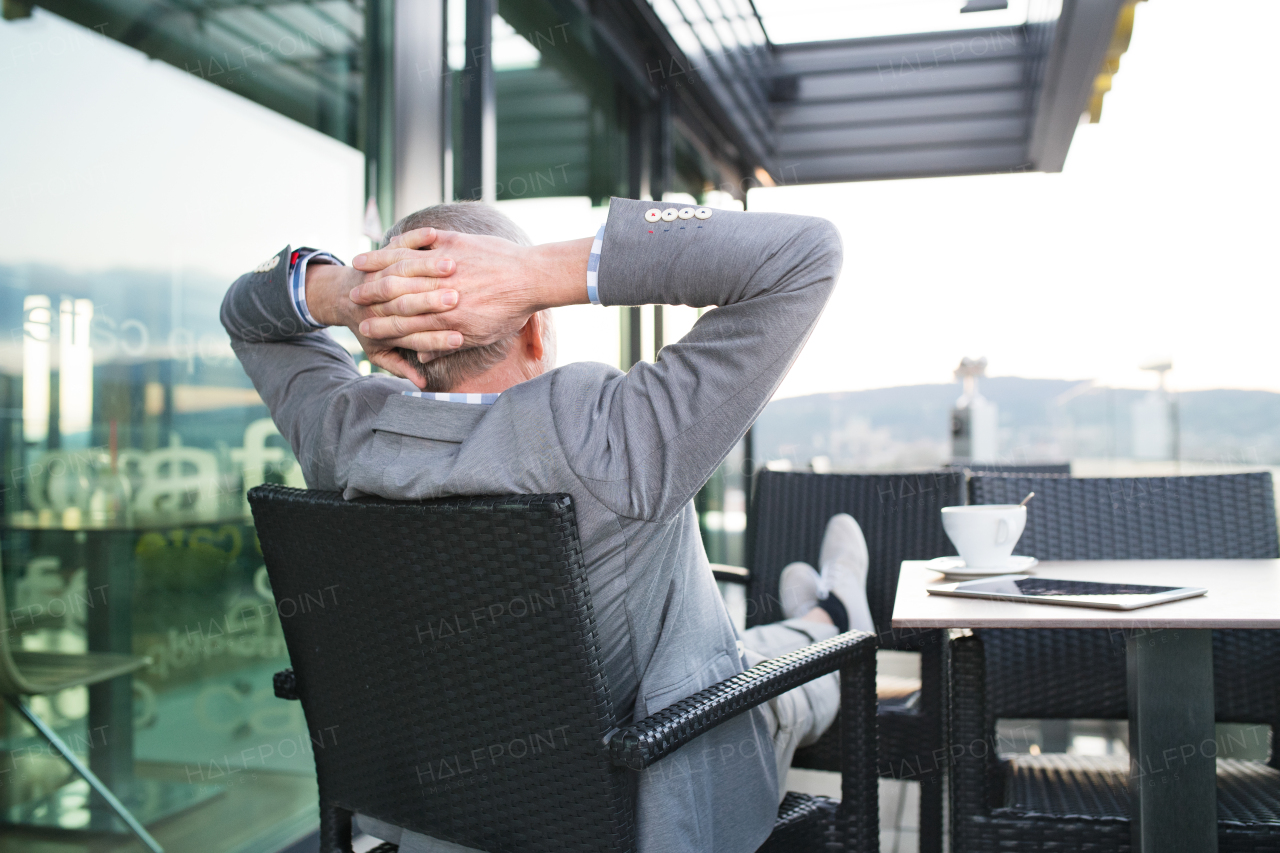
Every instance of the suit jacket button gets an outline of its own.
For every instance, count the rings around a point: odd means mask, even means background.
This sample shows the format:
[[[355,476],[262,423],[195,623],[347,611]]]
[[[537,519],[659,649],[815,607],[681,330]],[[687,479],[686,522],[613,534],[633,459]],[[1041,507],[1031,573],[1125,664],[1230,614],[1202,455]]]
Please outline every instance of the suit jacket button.
[[[252,270],[253,273],[260,274],[272,271],[279,263],[280,259],[280,255],[275,255],[260,264]]]
[[[686,220],[691,219],[695,216],[695,212],[693,208],[684,208],[679,211],[678,215],[681,220]]]
[[[674,208],[669,208],[661,211],[661,219],[666,222],[671,222],[678,218],[678,210]]]
[[[712,215],[712,209],[704,207],[699,207],[693,214],[697,219],[702,220],[709,219]]]
[[[645,218],[647,222],[654,223],[661,219],[661,211],[654,209],[649,209],[645,214]]]

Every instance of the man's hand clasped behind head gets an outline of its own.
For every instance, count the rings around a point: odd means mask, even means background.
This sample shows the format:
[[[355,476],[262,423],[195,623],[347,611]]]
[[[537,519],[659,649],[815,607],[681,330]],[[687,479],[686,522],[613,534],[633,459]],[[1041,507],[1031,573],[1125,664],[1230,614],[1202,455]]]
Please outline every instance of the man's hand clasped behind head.
[[[532,248],[498,236],[467,234],[427,227],[398,234],[386,247],[357,256],[352,265],[366,273],[361,284],[350,292],[352,302],[367,307],[370,316],[360,324],[360,332],[370,338],[390,342],[402,348],[436,355],[445,351],[434,332],[453,331],[462,334],[464,346],[486,346],[513,335],[537,308],[533,305]],[[432,295],[449,290],[458,296],[456,310],[441,311]]]
[[[401,222],[385,247],[356,256],[352,268],[317,266],[307,268],[307,297],[310,304],[314,288],[324,322],[350,328],[373,363],[427,391],[455,390],[459,380],[495,366],[510,353],[511,343],[521,332],[536,355],[526,348],[524,361],[554,364],[554,348],[549,314],[540,314],[550,307],[585,302],[585,258],[590,239],[534,247],[506,217],[488,219],[493,209],[462,204],[446,206],[462,210],[457,226],[488,233],[464,233],[434,226],[414,227],[413,216]],[[530,365],[517,365],[514,373],[529,379]]]

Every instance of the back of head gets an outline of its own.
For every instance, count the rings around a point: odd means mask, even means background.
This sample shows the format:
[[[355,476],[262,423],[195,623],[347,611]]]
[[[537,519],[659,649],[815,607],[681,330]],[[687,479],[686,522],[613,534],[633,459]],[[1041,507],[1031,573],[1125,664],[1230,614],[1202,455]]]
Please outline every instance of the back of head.
[[[527,247],[532,242],[519,226],[498,210],[482,202],[464,201],[437,205],[420,210],[401,219],[385,234],[384,243],[405,232],[426,227],[463,233],[498,237]],[[468,378],[482,374],[504,359],[508,354],[513,338],[494,343],[441,355],[426,363],[421,363],[416,352],[400,349],[400,354],[419,371],[426,381],[425,391],[446,393]]]

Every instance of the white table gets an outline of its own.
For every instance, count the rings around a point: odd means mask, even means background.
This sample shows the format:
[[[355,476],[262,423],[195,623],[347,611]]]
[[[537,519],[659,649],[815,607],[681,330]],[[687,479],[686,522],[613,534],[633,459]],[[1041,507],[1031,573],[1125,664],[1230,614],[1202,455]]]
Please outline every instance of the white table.
[[[892,619],[893,628],[1104,628],[1124,631],[1127,646],[1133,843],[1134,853],[1217,852],[1215,758],[1199,749],[1180,766],[1177,784],[1142,784],[1142,768],[1158,765],[1169,748],[1181,759],[1184,744],[1201,744],[1214,738],[1213,670],[1211,629],[1280,629],[1280,560],[1155,560],[1151,561],[1105,561],[1041,562],[1032,570],[1038,577],[1207,588],[1207,595],[1131,611],[1118,611],[928,595],[927,587],[946,582],[918,561],[903,561]]]

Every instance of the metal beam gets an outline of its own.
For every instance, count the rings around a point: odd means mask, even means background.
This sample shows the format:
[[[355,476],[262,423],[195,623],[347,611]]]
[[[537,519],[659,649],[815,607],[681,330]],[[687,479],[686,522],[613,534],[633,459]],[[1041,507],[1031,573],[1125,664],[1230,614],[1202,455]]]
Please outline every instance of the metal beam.
[[[442,170],[444,146],[443,127],[445,81],[447,73],[444,21],[444,0],[396,0],[394,48],[395,135],[394,196],[394,217],[398,219],[420,209],[443,201],[444,178]]]
[[[368,0],[365,9],[365,42],[363,48],[365,76],[364,83],[364,149],[366,169],[366,197],[374,200],[378,209],[380,225],[384,230],[394,222],[394,170],[395,166],[394,77],[395,0]]]
[[[454,189],[458,198],[496,201],[496,134],[495,83],[492,62],[492,21],[496,11],[496,0],[466,0],[465,64],[460,79],[462,106],[461,150],[455,154],[461,157],[461,186]]]
[[[1062,170],[1075,130],[1088,104],[1095,79],[1111,39],[1124,0],[1065,0],[1058,20],[1046,74],[1038,94],[1032,131],[1028,145],[1028,159],[1035,169],[1047,172],[1058,172]]]
[[[1132,850],[1137,853],[1213,853],[1217,852],[1216,759],[1212,631],[1205,629],[1126,629],[1129,736],[1131,767],[1129,783]]]
[[[1002,27],[976,30],[809,42],[778,46],[775,50],[774,77],[856,70],[900,70],[905,67],[942,69],[949,66],[1002,58],[1024,58],[1029,50],[1022,28]]]

